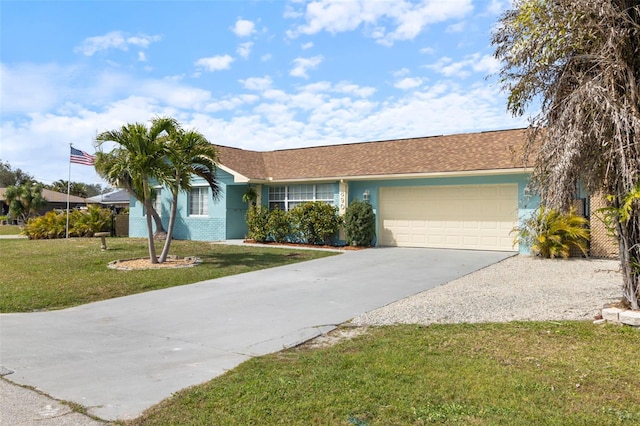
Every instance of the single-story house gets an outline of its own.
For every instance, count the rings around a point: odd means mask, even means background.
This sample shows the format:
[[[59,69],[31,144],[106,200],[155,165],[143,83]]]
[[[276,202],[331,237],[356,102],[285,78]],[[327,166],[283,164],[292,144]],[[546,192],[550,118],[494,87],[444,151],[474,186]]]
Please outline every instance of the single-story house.
[[[260,152],[216,145],[219,152],[219,163],[217,174],[222,190],[218,200],[212,200],[211,191],[204,181],[195,179],[190,193],[179,195],[175,238],[210,241],[245,238],[247,231],[245,216],[248,206],[241,199],[250,186],[258,192],[258,204],[287,210],[304,201],[323,201],[337,206],[340,214],[344,213],[349,203],[356,199],[369,201],[376,215],[376,246],[391,246],[512,251],[527,252],[527,248],[514,246],[513,228],[539,206],[539,197],[528,192],[527,185],[531,171],[530,164],[523,164],[523,147],[526,140],[526,128],[475,133],[368,142]],[[142,203],[132,198],[130,206],[130,237],[146,237],[146,224]],[[157,188],[156,207],[167,224],[172,195],[165,189]],[[589,213],[589,199],[583,196],[578,202],[587,218]]]
[[[49,211],[54,210],[67,209],[67,197],[69,200],[69,205],[72,209],[86,206],[86,198],[70,195],[68,198],[66,193],[62,193],[46,189],[42,189],[42,197],[47,201],[47,205],[38,211],[38,214],[41,215]],[[4,195],[7,188],[0,188],[0,215],[7,215],[9,211],[9,207],[5,201]]]
[[[377,245],[392,246],[459,248],[464,249],[515,250],[510,232],[520,218],[538,206],[538,199],[525,192],[529,172],[521,157],[526,129],[476,133],[347,144],[262,152],[219,146],[219,167],[217,175],[222,187],[221,197],[215,202],[205,182],[196,179],[191,194],[180,194],[175,237],[179,239],[209,240],[240,239],[245,237],[247,232],[245,217],[247,206],[241,199],[250,186],[257,190],[259,204],[288,210],[301,202],[319,200],[334,204],[342,214],[355,198],[371,202],[376,214]],[[141,203],[132,198],[130,206],[130,236],[146,236],[146,224]],[[156,205],[167,222],[171,197],[169,191],[159,189]]]
[[[129,193],[126,189],[115,189],[111,191],[103,194],[97,195],[86,199],[87,204],[99,204],[105,208],[111,208],[117,211],[124,209],[129,207],[131,197]]]

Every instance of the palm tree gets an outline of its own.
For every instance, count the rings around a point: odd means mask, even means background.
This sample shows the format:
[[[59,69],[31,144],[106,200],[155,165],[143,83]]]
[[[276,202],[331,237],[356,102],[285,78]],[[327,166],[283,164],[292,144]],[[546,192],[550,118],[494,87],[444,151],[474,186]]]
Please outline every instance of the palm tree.
[[[45,206],[47,202],[42,195],[43,184],[37,183],[31,183],[27,182],[19,186],[10,186],[6,188],[5,197],[5,201],[9,206],[11,218],[20,219],[24,224],[32,217],[37,214],[38,210]]]
[[[100,133],[95,140],[98,146],[108,142],[116,143],[116,147],[111,151],[110,157],[98,156],[105,163],[97,168],[108,174],[107,181],[121,179],[122,183],[130,185],[132,192],[143,204],[148,214],[146,215],[147,221],[150,263],[158,263],[155,249],[152,218],[153,206],[152,189],[149,182],[153,179],[160,180],[162,176],[168,175],[168,164],[166,160],[167,149],[164,138],[173,132],[178,125],[175,119],[160,117],[152,119],[149,129],[145,124],[139,123],[127,124],[118,129]]]
[[[195,130],[185,131],[177,126],[167,139],[167,158],[171,166],[170,173],[159,178],[166,187],[171,191],[172,201],[167,236],[159,261],[161,263],[165,261],[168,256],[176,218],[178,197],[180,191],[191,191],[191,180],[194,175],[204,179],[209,184],[214,199],[218,198],[220,191],[220,187],[216,179],[215,172],[217,160],[217,152],[214,146],[201,134]]]
[[[134,187],[134,181],[129,172],[126,158],[119,158],[116,156],[126,157],[128,154],[126,150],[120,150],[117,152],[113,151],[108,153],[100,152],[96,152],[95,167],[97,172],[112,185],[126,189],[132,195],[139,200],[143,200],[143,189]],[[161,217],[152,205],[151,210],[147,210],[147,214],[151,215],[155,225],[154,239],[159,240],[166,238],[166,232],[163,225]]]

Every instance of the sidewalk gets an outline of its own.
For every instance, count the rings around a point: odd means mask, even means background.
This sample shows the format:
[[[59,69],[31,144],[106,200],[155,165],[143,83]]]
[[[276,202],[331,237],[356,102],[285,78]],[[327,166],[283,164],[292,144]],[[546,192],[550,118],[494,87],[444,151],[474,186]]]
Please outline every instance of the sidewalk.
[[[73,411],[69,406],[38,392],[12,383],[0,378],[0,421],[0,425],[23,426],[100,426],[107,424],[95,420],[85,415]]]

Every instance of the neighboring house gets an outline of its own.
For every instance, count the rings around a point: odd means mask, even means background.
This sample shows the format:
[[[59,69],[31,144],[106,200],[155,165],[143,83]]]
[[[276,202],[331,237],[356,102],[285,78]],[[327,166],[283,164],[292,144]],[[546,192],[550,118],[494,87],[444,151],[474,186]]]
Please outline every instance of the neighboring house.
[[[48,204],[37,212],[41,215],[52,210],[67,209],[67,194],[45,189],[41,191],[43,196]],[[69,198],[69,205],[72,209],[86,206],[86,199],[81,197],[70,195]],[[4,196],[6,188],[0,188],[0,203],[1,215],[7,215],[9,210],[8,205],[6,204]]]
[[[99,204],[106,208],[110,208],[113,210],[120,211],[124,209],[129,207],[131,197],[128,191],[124,189],[115,189],[109,192],[91,197],[86,199],[87,204]]]

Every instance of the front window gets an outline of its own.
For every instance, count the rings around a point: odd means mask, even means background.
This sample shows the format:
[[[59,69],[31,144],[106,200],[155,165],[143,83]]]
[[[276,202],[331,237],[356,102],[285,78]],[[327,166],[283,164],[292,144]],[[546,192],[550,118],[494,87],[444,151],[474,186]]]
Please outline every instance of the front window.
[[[285,211],[291,210],[297,206],[306,202],[317,201],[321,201],[333,205],[334,203],[334,184],[307,184],[299,185],[277,186],[269,187],[269,208],[272,209],[278,208]]]
[[[189,201],[189,216],[208,216],[208,187],[195,187],[191,189]]]
[[[152,202],[153,207],[156,212],[159,216],[161,216],[162,208],[162,191],[161,187],[155,187],[157,188],[153,188],[152,197],[153,197]],[[143,216],[146,216],[147,212],[143,204]]]

